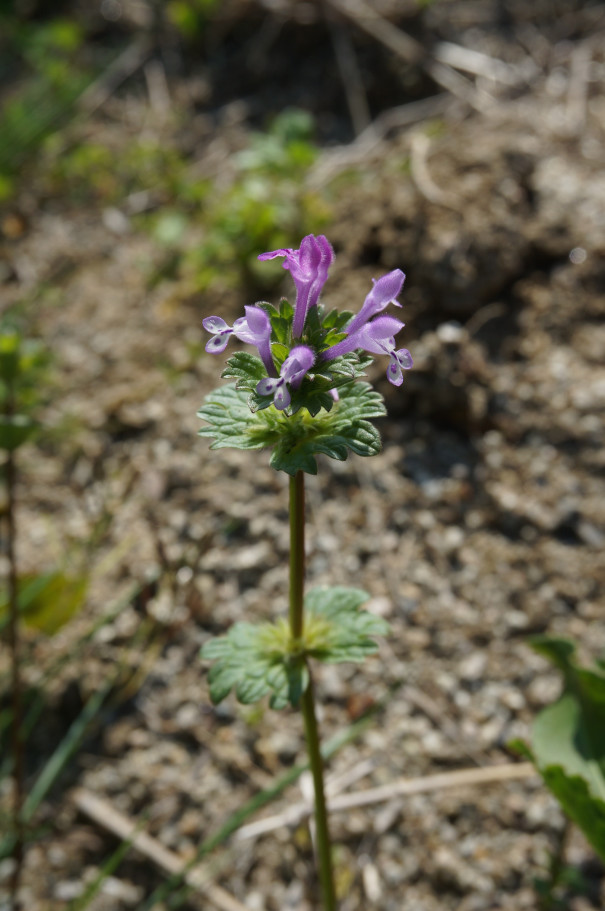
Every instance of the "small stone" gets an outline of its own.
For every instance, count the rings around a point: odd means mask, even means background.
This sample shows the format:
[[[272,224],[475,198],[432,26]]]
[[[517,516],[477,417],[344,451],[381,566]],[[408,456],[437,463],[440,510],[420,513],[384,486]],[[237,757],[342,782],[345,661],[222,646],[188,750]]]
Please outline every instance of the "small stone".
[[[369,902],[376,903],[382,898],[382,889],[381,882],[378,870],[374,863],[368,861],[364,863],[362,870],[362,880],[365,893]]]
[[[464,658],[458,665],[458,672],[462,680],[471,682],[481,679],[485,673],[487,665],[487,656],[485,652],[481,651],[477,651]]]
[[[55,898],[59,901],[72,901],[82,895],[85,887],[83,882],[80,880],[65,880],[57,883],[54,888],[53,893]]]

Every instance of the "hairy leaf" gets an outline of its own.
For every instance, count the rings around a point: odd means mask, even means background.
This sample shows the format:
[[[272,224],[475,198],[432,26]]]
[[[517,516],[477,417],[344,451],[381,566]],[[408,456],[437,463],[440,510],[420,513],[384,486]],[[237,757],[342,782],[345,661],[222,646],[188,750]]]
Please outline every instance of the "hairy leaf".
[[[305,407],[290,415],[276,410],[269,400],[259,407],[255,392],[249,396],[232,384],[222,387],[210,394],[197,415],[209,424],[200,430],[200,435],[214,438],[211,448],[215,449],[230,446],[241,449],[272,449],[271,466],[293,475],[299,470],[317,474],[316,456],[320,453],[339,460],[346,459],[350,451],[363,456],[373,455],[380,451],[380,435],[369,419],[385,415],[384,400],[369,384],[362,382],[353,383],[349,381],[340,387],[339,401],[335,403],[328,391],[315,390],[313,396],[312,413]],[[261,409],[252,413],[249,404]]]
[[[375,637],[386,635],[389,631],[389,625],[381,618],[359,608],[369,597],[365,591],[340,587],[324,587],[314,589],[308,592],[305,599],[306,616],[304,637],[307,654],[325,663],[337,663],[349,661],[359,662],[378,649]]]
[[[241,622],[232,625],[226,636],[214,639],[205,644],[201,652],[202,659],[216,661],[209,671],[208,677],[211,700],[216,704],[222,701],[234,688],[237,699],[244,704],[257,702],[270,692],[270,707],[278,709],[290,704],[297,707],[308,682],[308,676],[302,654],[291,650],[287,625],[266,623],[257,625]]]

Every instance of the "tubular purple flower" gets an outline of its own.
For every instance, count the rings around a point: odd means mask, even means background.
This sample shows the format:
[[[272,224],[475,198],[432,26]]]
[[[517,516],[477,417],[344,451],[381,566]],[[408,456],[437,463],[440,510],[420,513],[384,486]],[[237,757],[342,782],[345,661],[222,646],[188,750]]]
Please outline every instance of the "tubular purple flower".
[[[401,291],[405,279],[405,275],[399,268],[374,281],[374,286],[367,296],[361,309],[348,326],[347,330],[349,334],[356,332],[376,314],[382,311],[391,303],[397,306],[402,306],[396,299]]]
[[[312,349],[307,346],[302,345],[294,347],[283,363],[278,378],[264,378],[256,385],[256,390],[259,395],[273,395],[273,403],[278,410],[284,410],[291,403],[291,396],[287,384],[293,389],[298,389],[304,377],[314,362],[315,357]]]
[[[405,324],[393,317],[387,316],[379,316],[371,322],[363,326],[357,331],[349,334],[346,338],[321,353],[322,360],[331,360],[341,355],[361,348],[372,353],[381,354],[388,353],[390,349],[385,349],[384,344],[389,339],[394,342],[394,337]]]
[[[269,317],[265,311],[261,308],[256,306],[245,306],[247,330],[247,337],[245,338],[241,335],[237,336],[242,340],[255,345],[257,349],[269,376],[277,376],[277,372],[273,360],[271,349],[271,325]]]
[[[369,352],[379,354],[388,354],[390,358],[386,373],[389,381],[396,386],[400,386],[403,382],[402,370],[412,369],[413,361],[410,352],[406,349],[395,350],[395,337],[387,337],[388,321],[399,323],[399,321],[386,316],[377,318],[362,328],[356,335],[358,346]],[[399,329],[405,324],[400,323]]]
[[[287,248],[260,254],[258,260],[266,260],[282,256],[286,258],[283,267],[290,270],[297,291],[293,324],[293,338],[301,338],[307,313],[310,307],[317,305],[321,291],[327,279],[329,267],[334,260],[334,252],[329,242],[325,236],[308,235],[302,239],[299,250]]]

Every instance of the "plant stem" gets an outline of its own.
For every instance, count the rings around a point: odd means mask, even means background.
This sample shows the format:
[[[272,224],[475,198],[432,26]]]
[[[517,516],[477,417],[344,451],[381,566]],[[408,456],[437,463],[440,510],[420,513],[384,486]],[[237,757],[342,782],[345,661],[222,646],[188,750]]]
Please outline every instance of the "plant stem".
[[[313,779],[315,799],[315,813],[317,848],[317,856],[324,903],[325,911],[336,911],[336,901],[332,863],[332,855],[323,777],[323,760],[321,754],[318,728],[315,710],[314,693],[314,685],[310,668],[307,662],[307,668],[309,675],[309,682],[301,700],[301,707],[304,719],[309,761]]]
[[[16,536],[15,505],[16,470],[14,452],[8,449],[6,465],[7,505],[6,512],[7,532],[8,588],[9,614],[8,636],[11,659],[12,719],[13,791],[13,823],[15,839],[12,854],[14,865],[10,886],[11,904],[14,911],[18,911],[19,906],[18,895],[24,855],[24,837],[22,811],[24,798],[23,781],[23,748],[19,628],[17,567],[15,543]],[[10,399],[8,411],[12,411],[12,402]]]
[[[298,471],[294,477],[290,477],[290,585],[289,612],[290,628],[293,639],[298,640],[302,637],[304,621],[304,609],[303,605],[305,565],[305,505],[304,472]]]
[[[314,783],[317,859],[325,911],[336,911],[336,902],[327,811],[324,788],[323,767],[315,707],[313,682],[309,665],[307,660],[309,682],[300,702],[304,721],[310,767]],[[304,602],[305,547],[304,472],[298,471],[296,475],[290,478],[290,590],[289,613],[291,636],[297,641],[302,637],[304,626]]]

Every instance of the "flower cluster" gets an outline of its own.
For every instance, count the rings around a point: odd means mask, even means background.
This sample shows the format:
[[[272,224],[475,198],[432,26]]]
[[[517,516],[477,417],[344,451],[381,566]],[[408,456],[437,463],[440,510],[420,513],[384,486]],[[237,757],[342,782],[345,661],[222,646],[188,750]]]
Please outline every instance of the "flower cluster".
[[[297,250],[287,248],[261,254],[259,260],[284,257],[283,267],[290,271],[296,288],[296,300],[288,333],[285,358],[275,351],[283,352],[283,340],[274,337],[270,316],[261,305],[245,306],[245,316],[236,320],[231,328],[221,317],[211,316],[203,320],[203,327],[213,335],[206,345],[206,351],[216,354],[224,350],[231,335],[256,347],[267,374],[256,386],[258,396],[269,396],[277,409],[283,411],[291,404],[291,392],[297,390],[314,365],[318,371],[337,358],[359,351],[390,356],[386,376],[396,387],[403,383],[403,371],[412,368],[412,358],[408,349],[396,349],[395,336],[405,324],[399,320],[382,312],[390,305],[401,306],[397,300],[406,276],[398,268],[375,281],[358,314],[351,317],[336,336],[328,331],[312,332],[312,324],[316,327],[319,298],[335,255],[326,236],[307,235]]]

